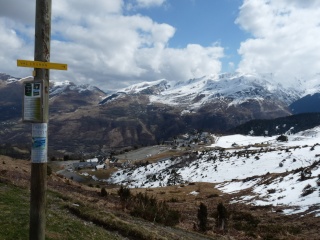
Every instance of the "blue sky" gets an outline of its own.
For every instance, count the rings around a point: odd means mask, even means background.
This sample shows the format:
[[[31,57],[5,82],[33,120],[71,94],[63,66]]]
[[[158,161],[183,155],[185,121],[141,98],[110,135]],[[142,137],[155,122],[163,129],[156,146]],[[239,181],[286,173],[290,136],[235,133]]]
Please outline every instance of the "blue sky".
[[[320,29],[320,0],[142,0],[115,0],[111,1],[101,0],[52,0],[52,21],[51,62],[68,63],[68,71],[50,71],[51,80],[61,81],[68,80],[79,84],[88,83],[95,85],[105,90],[118,89],[138,82],[162,79],[177,81],[206,76],[213,77],[224,72],[259,73],[273,73],[275,83],[291,85],[300,80],[314,79],[315,74],[320,72]],[[30,76],[33,69],[17,68],[16,59],[33,60],[34,50],[34,38],[35,0],[24,1],[18,0],[0,2],[0,71],[18,77]]]
[[[197,1],[193,0],[175,0],[165,3],[163,8],[151,8],[139,10],[139,13],[150,17],[155,21],[161,23],[168,23],[176,28],[175,35],[169,40],[169,46],[175,48],[184,48],[190,43],[196,43],[205,46],[209,46],[215,43],[225,46],[225,57],[222,61],[222,71],[227,72],[235,70],[228,63],[232,63],[236,66],[240,60],[237,50],[240,46],[240,42],[243,41],[251,35],[240,28],[235,22],[239,12],[239,9],[243,2],[242,0],[201,0]],[[128,15],[136,12],[134,11],[128,11]]]

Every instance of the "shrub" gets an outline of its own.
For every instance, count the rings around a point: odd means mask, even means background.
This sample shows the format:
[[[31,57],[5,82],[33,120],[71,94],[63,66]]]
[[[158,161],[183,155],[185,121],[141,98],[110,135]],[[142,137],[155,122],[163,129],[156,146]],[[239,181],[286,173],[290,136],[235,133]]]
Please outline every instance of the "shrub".
[[[121,185],[120,189],[118,190],[118,194],[120,197],[121,202],[124,203],[130,198],[131,194],[130,189]]]
[[[234,226],[236,230],[250,232],[256,230],[257,227],[260,222],[260,220],[252,215],[252,214],[245,212],[235,212],[233,215]]]
[[[168,209],[166,215],[165,222],[163,223],[167,226],[174,226],[179,223],[181,216],[180,212],[176,210],[172,210]]]
[[[310,170],[308,169],[304,169],[302,168],[300,175],[300,180],[303,181],[311,177],[312,174]]]
[[[183,180],[181,174],[175,171],[177,170],[173,169],[171,172],[169,179],[167,181],[167,185],[170,186],[183,183]]]
[[[284,135],[280,135],[276,140],[278,141],[287,142],[288,141],[288,137]]]
[[[280,234],[285,235],[296,235],[300,233],[301,233],[301,228],[298,226],[282,224],[274,224],[270,223],[268,224],[260,224],[259,227],[259,231],[265,234],[262,234],[263,239],[278,239],[280,238],[275,236]],[[296,239],[294,238],[292,237],[292,239]]]
[[[303,171],[301,171],[300,176],[300,180],[302,181],[306,180],[306,179],[305,175]]]
[[[52,169],[48,164],[47,166],[47,174],[49,177],[52,173]]]
[[[269,194],[272,194],[276,192],[276,189],[269,189],[267,190]]]
[[[212,198],[219,197],[219,194],[215,193],[213,194],[211,194],[206,197],[208,198]]]
[[[178,202],[178,199],[177,198],[173,198],[173,197],[168,201],[171,202]]]
[[[304,197],[311,194],[312,193],[317,189],[313,187],[312,188],[310,184],[309,184],[307,185],[306,185],[302,191],[302,192],[301,196]]]
[[[108,194],[104,186],[103,188],[102,186],[100,194],[102,197],[106,197]]]
[[[179,223],[180,217],[180,213],[177,211],[169,209],[168,205],[163,201],[159,202],[154,197],[150,197],[146,194],[138,193],[137,195],[133,196],[130,203],[131,203],[132,211],[131,209],[130,214],[133,216],[140,217],[149,221],[161,223],[168,226],[173,226]]]

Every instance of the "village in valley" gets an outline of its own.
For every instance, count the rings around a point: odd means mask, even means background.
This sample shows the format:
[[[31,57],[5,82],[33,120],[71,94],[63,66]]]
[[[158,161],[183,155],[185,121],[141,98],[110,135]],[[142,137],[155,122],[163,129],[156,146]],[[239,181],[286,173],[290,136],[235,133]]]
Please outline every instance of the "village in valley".
[[[77,171],[86,169],[97,170],[115,168],[129,168],[139,164],[148,162],[150,159],[154,159],[151,161],[159,160],[163,160],[161,153],[168,151],[172,154],[171,158],[172,157],[182,152],[187,153],[191,153],[194,151],[201,151],[205,149],[216,141],[217,137],[212,134],[208,132],[199,132],[195,131],[192,133],[188,133],[180,135],[176,137],[169,141],[164,141],[162,145],[147,147],[143,147],[140,149],[129,151],[125,150],[124,153],[116,155],[110,154],[99,154],[93,158],[89,159],[73,160],[72,165],[68,164],[68,171]]]

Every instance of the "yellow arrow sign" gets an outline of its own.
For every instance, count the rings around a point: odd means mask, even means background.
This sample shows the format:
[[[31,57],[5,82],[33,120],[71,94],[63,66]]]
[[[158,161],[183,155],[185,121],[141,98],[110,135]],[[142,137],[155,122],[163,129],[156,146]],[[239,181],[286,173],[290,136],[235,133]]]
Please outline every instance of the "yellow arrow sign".
[[[47,69],[65,70],[67,70],[68,67],[67,64],[56,63],[48,62],[35,61],[23,60],[17,60],[17,66],[22,67],[36,68]]]

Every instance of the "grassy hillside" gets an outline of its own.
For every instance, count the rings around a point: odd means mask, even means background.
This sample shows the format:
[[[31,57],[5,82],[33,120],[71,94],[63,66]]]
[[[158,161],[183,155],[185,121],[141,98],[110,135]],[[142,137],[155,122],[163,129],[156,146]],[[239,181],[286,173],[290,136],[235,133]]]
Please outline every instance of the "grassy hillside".
[[[53,173],[48,178],[46,239],[103,239],[170,240],[240,239],[284,239],[288,240],[297,239],[316,239],[318,232],[319,220],[310,215],[302,217],[293,216],[286,216],[274,210],[272,206],[250,206],[239,203],[232,203],[234,197],[244,196],[247,192],[240,192],[233,194],[222,194],[215,188],[213,183],[191,183],[187,185],[181,185],[149,189],[141,189],[137,188],[131,189],[132,196],[137,196],[141,193],[142,198],[131,197],[126,204],[122,204],[118,194],[119,186],[105,185],[107,194],[102,194],[102,184],[98,187],[81,184]],[[30,161],[12,159],[8,157],[0,156],[0,238],[5,240],[28,239],[29,225],[29,201]],[[179,222],[175,227],[170,227],[165,224],[158,224],[153,214],[150,222],[150,216],[142,216],[136,212],[132,202],[143,202],[147,199],[143,196],[148,196],[149,200],[166,202],[170,208],[179,211],[181,215]],[[207,206],[208,213],[207,226],[207,231],[201,232],[198,228],[197,212],[201,203]],[[216,227],[217,222],[218,209],[221,202],[227,210],[227,226],[226,231]],[[153,213],[154,211],[145,211],[145,213]],[[155,206],[154,204],[141,206]]]
[[[152,222],[146,221],[140,218],[131,216],[127,210],[123,208],[117,193],[117,188],[112,190],[108,188],[108,196],[102,196],[100,192],[100,188],[95,188],[79,184],[69,179],[62,178],[53,173],[48,177],[46,233],[46,239],[106,239],[110,240],[117,239],[160,240],[184,239],[188,240],[219,239],[178,228],[174,228]],[[0,156],[0,240],[6,240],[29,239],[29,211],[30,207],[29,203],[30,161],[12,159],[4,156]]]
[[[101,227],[76,217],[69,212],[66,207],[66,202],[57,194],[49,191],[47,195],[47,200],[46,239],[100,239],[108,239],[112,240],[123,239],[116,234],[107,231]],[[29,239],[29,191],[24,188],[15,186],[9,183],[2,183],[0,185],[0,239],[8,240]]]

